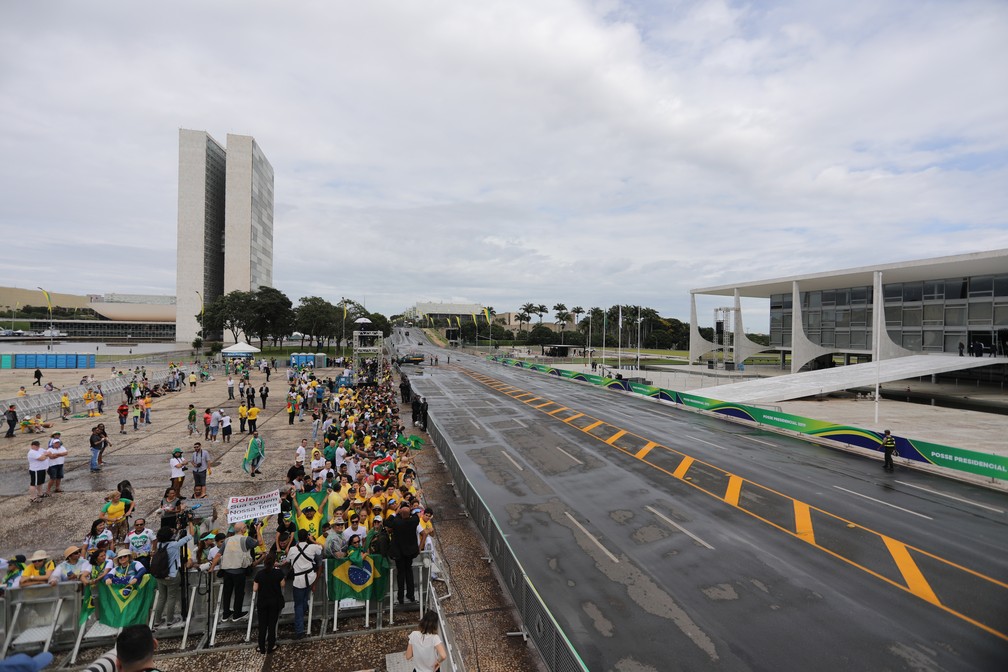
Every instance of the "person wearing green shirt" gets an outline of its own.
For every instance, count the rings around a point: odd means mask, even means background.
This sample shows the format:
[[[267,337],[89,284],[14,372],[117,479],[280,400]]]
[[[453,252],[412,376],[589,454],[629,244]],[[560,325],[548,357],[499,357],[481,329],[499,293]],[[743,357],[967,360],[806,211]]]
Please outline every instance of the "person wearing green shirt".
[[[188,425],[188,429],[190,438],[196,430],[196,425],[197,413],[193,404],[189,404],[187,419]]]

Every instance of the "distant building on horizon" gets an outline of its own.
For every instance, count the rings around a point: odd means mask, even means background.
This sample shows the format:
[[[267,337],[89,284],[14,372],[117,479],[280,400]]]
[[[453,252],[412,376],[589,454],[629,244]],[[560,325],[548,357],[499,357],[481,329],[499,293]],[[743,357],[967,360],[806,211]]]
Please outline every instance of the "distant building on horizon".
[[[176,315],[176,341],[188,342],[200,335],[199,314],[204,307],[223,294],[236,290],[253,291],[259,287],[272,285],[274,175],[272,167],[252,136],[228,134],[226,150],[205,131],[179,129],[178,219]],[[220,339],[220,334],[204,335],[205,340]]]

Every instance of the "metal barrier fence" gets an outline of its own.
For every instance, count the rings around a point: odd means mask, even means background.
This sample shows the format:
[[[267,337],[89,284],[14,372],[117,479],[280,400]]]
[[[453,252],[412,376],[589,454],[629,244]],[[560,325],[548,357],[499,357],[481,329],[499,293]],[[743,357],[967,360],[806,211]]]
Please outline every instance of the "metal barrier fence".
[[[102,388],[106,404],[110,404],[114,395],[121,395],[123,386],[132,380],[133,373],[131,369],[126,375],[112,377],[83,384],[42,393],[8,399],[0,403],[4,409],[13,404],[22,420],[41,413],[47,421],[51,416],[59,418],[61,411],[60,406],[62,393],[67,392],[71,402],[71,415],[79,412],[84,406],[83,395],[89,388],[93,389]],[[167,380],[171,369],[165,368],[147,371],[147,378],[151,385],[164,384]]]
[[[431,414],[428,420],[428,433],[453,477],[455,489],[485,542],[491,559],[495,563],[507,589],[513,600],[521,618],[522,636],[532,639],[549,670],[560,672],[588,671],[588,669],[545,604],[522,567],[499,524],[478,492],[468,480],[439,426],[435,415]]]

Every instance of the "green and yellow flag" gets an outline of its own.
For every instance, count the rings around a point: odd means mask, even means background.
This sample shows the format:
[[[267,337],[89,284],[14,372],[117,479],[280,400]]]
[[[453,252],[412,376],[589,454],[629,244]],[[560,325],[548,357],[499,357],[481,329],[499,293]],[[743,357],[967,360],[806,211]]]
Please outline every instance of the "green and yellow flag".
[[[247,473],[251,473],[253,461],[259,458],[259,467],[265,458],[264,444],[261,437],[252,437],[249,441],[242,464],[243,470]]]
[[[475,326],[478,326],[478,323],[475,314],[471,314],[472,319]]]
[[[41,287],[37,287],[43,294],[46,300],[49,312],[51,313],[53,308],[50,293]]]
[[[425,442],[419,435],[407,435],[403,434],[397,438],[397,442],[401,445],[406,446],[414,450],[420,450]]]
[[[312,537],[320,537],[322,528],[327,518],[327,494],[319,492],[310,492],[308,493],[297,493],[296,497],[301,513],[296,515],[295,522],[298,530],[307,530]],[[309,516],[304,513],[310,507],[314,510],[314,514]]]
[[[156,584],[149,574],[145,574],[135,586],[124,585],[107,585],[103,582],[97,583],[97,605],[99,622],[112,627],[123,627],[146,623],[156,591]]]
[[[372,600],[381,600],[388,593],[390,572],[388,559],[379,554],[369,554],[365,558],[361,552],[354,550],[346,560],[331,559],[327,560],[327,586],[329,598],[334,601],[349,598],[363,601]],[[376,530],[372,530],[368,534],[362,546],[365,550],[369,547]]]
[[[460,316],[456,315],[456,320],[458,328],[461,328],[461,320]]]
[[[488,325],[491,324],[491,320],[489,310],[488,308],[484,307],[483,309],[483,313],[485,317],[486,321]]]

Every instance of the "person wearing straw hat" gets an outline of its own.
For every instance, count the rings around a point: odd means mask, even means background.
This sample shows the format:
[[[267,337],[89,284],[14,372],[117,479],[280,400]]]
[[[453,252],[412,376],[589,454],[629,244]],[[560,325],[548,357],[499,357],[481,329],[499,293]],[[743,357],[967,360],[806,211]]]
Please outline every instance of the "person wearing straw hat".
[[[62,582],[79,581],[87,585],[91,579],[91,564],[84,558],[80,546],[70,545],[64,552],[64,561],[57,564],[48,581],[51,586]]]
[[[34,585],[40,585],[48,582],[55,568],[54,562],[49,559],[49,554],[44,550],[37,550],[31,557],[29,563],[22,572],[20,582],[20,587],[28,587]]]
[[[128,585],[133,586],[137,584],[146,572],[144,565],[137,561],[133,560],[132,551],[127,547],[123,547],[117,551],[112,571],[105,577],[105,584],[109,586],[114,584],[124,586]]]

